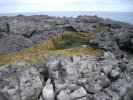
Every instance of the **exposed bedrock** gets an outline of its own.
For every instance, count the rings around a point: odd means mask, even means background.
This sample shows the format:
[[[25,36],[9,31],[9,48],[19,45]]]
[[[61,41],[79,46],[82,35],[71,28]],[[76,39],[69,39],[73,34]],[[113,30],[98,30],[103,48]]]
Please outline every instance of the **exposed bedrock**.
[[[33,43],[31,40],[24,37],[20,35],[12,35],[10,36],[5,36],[7,37],[2,36],[5,38],[0,39],[0,54],[5,54],[17,51],[21,50],[32,45]]]
[[[16,38],[11,40],[16,44],[16,39],[18,39],[22,36],[23,40],[27,42],[26,46],[23,45],[23,42],[18,42],[19,45],[17,47],[17,45],[13,47],[15,49],[11,49],[9,52],[15,52],[16,50],[20,50],[28,46],[31,46],[32,44],[31,42],[35,43],[38,43],[45,39],[46,39],[49,37],[57,34],[64,31],[68,31],[85,32],[89,32],[95,28],[100,27],[104,27],[102,28],[107,29],[107,36],[105,36],[105,39],[106,37],[110,38],[109,41],[110,42],[113,44],[115,43],[114,39],[116,39],[118,43],[116,44],[114,48],[117,48],[119,47],[123,49],[124,48],[125,48],[131,51],[133,47],[128,45],[132,45],[132,35],[128,35],[133,32],[133,25],[125,23],[115,21],[108,19],[103,19],[96,16],[79,16],[76,18],[69,18],[65,17],[61,18],[57,17],[52,17],[45,15],[37,15],[33,16],[24,16],[6,17],[0,17],[0,41],[7,43],[11,41],[9,38]],[[6,52],[2,50],[6,50],[2,48],[0,48],[1,53],[0,54],[4,54],[8,53],[8,51]],[[108,36],[110,30],[113,30],[114,33],[113,36]],[[113,48],[105,45],[106,49],[108,49]],[[6,48],[8,50],[11,48],[7,44]],[[110,44],[106,39],[105,43]],[[121,32],[116,32],[117,30],[121,30]],[[101,41],[98,41],[100,45],[101,45]],[[97,37],[98,38],[103,38],[104,40],[104,37]],[[123,37],[123,33],[125,36],[125,33],[127,33],[125,37],[124,35]],[[31,41],[30,44],[29,41]],[[21,44],[22,46],[22,47],[20,46]],[[103,45],[102,48],[104,48]],[[128,47],[128,48],[125,47],[129,46]],[[130,32],[128,31],[131,30]]]
[[[40,95],[41,91],[43,87],[43,77],[42,79],[39,73],[35,68],[28,64],[24,63],[15,63],[13,64],[6,65],[0,68],[0,100],[37,100],[39,95]]]
[[[59,56],[57,55],[50,58],[47,63],[45,69],[48,68],[49,72],[49,79],[48,79],[44,88],[45,89],[49,87],[48,92],[42,90],[42,93],[39,100],[89,100],[132,100],[133,83],[132,78],[133,80],[132,73],[132,60],[128,61],[126,64],[127,60],[120,61],[116,59],[114,55],[113,54],[109,52],[105,52],[103,56],[99,57],[83,55],[79,56],[74,56],[70,58],[62,57],[64,56]],[[47,99],[45,99],[45,98],[44,94],[48,96]],[[49,97],[48,95],[47,93],[49,93]],[[125,68],[125,70],[122,69]]]
[[[133,31],[129,30],[111,30],[110,32],[98,33],[93,35],[89,41],[90,43],[94,44],[100,48],[106,50],[106,51],[110,51],[116,55],[120,58],[128,57],[127,56],[127,54],[123,52],[127,52],[132,53],[133,49]]]

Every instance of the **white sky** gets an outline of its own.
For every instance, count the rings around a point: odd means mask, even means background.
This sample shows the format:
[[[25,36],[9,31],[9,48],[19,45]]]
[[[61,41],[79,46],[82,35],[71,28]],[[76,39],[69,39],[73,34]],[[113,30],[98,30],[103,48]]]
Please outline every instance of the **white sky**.
[[[112,11],[129,12],[133,12],[133,0],[0,0],[0,13],[9,13],[20,12],[18,13],[25,12],[37,12],[54,11]]]

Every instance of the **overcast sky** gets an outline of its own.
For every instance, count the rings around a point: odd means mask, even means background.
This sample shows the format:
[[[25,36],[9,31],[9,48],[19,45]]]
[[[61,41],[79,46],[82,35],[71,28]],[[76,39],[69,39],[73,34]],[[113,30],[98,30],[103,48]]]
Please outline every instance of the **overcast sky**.
[[[54,11],[112,11],[129,12],[133,12],[133,0],[0,0],[0,13],[12,13],[19,12],[17,13],[26,12],[37,12]]]

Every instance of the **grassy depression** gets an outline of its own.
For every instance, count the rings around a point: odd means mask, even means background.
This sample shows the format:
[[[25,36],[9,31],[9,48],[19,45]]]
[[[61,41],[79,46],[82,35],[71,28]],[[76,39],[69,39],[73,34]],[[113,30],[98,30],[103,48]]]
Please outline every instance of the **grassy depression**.
[[[99,56],[102,55],[102,51],[99,49],[93,46],[91,46],[88,44],[88,40],[93,33],[105,31],[100,29],[96,29],[92,31],[87,33],[79,32],[66,32],[60,33],[57,35],[49,38],[45,40],[38,44],[36,44],[28,48],[26,48],[20,51],[4,55],[0,55],[0,66],[6,64],[8,64],[16,62],[23,62],[23,61],[31,64],[35,64],[40,62],[41,63],[45,63],[48,58],[49,57],[56,54],[59,54],[67,56],[78,55],[84,54],[95,55]],[[82,45],[88,45],[84,47]]]

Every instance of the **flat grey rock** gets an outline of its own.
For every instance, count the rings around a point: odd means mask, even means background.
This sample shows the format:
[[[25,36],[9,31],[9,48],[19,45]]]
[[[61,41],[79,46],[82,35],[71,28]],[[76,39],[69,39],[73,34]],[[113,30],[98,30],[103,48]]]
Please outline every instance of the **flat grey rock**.
[[[40,75],[38,71],[32,66],[28,64],[24,63],[14,63],[14,64],[2,66],[0,69],[0,96],[4,98],[1,98],[1,100],[6,100],[4,99],[9,100],[36,100],[39,96],[43,87],[43,80]]]
[[[30,46],[33,44],[31,40],[26,38],[22,36],[13,35],[11,36],[0,39],[0,54],[5,54],[10,53],[21,50]]]

